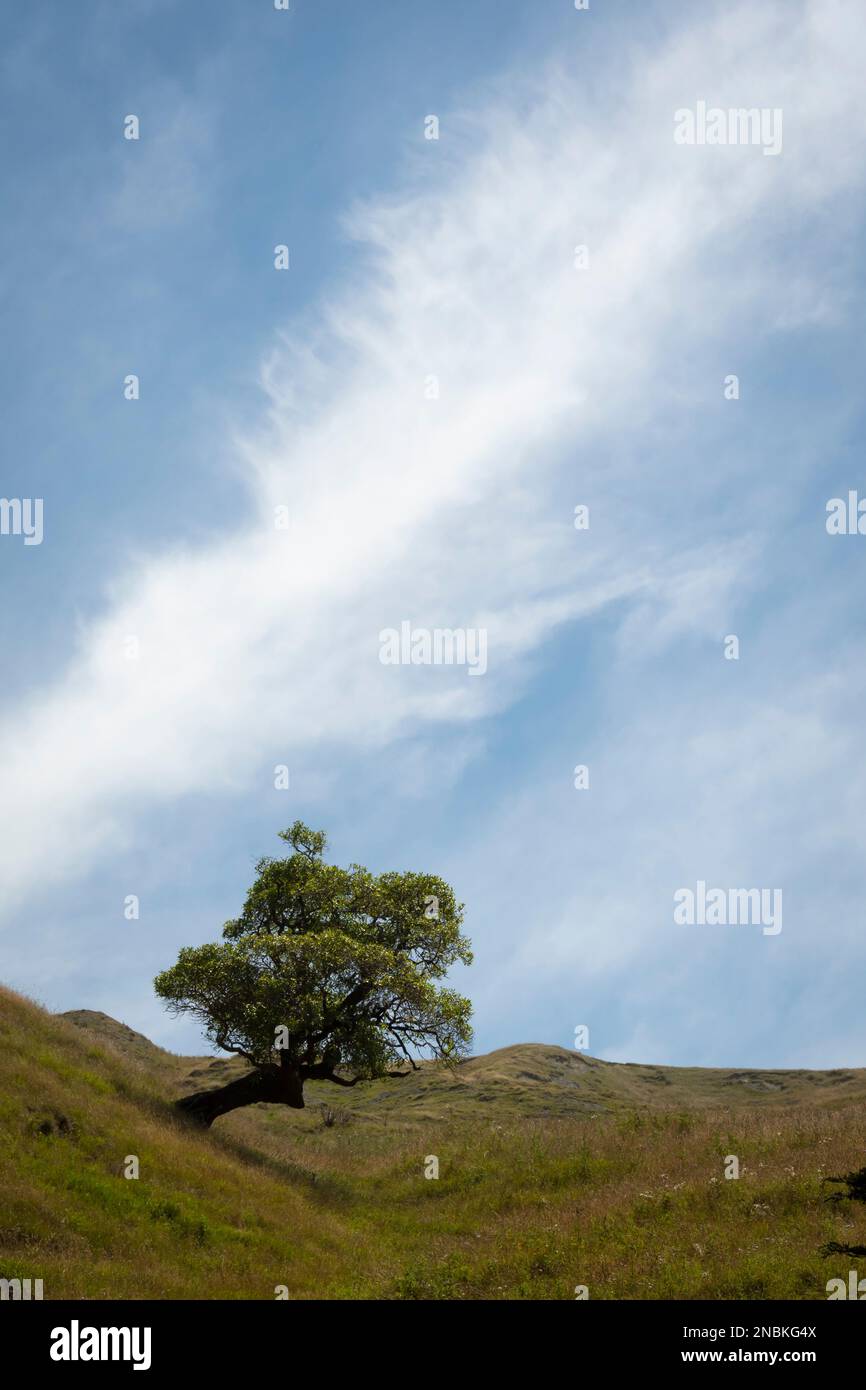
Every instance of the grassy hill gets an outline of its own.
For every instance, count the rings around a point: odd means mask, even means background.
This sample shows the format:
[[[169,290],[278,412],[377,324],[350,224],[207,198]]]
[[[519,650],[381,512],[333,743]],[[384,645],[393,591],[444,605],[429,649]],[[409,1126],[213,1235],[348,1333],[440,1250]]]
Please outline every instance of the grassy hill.
[[[806,1070],[756,1070],[672,1067],[611,1063],[553,1045],[520,1044],[464,1060],[452,1068],[426,1064],[404,1080],[366,1083],[346,1093],[327,1083],[307,1083],[307,1105],[330,1103],[357,1119],[398,1121],[542,1119],[599,1115],[637,1109],[659,1110],[850,1104],[866,1102],[866,1069]],[[61,1015],[166,1080],[175,1095],[226,1083],[246,1070],[244,1062],[234,1057],[177,1057],[159,1048],[142,1035],[102,1013],[80,1010]],[[244,1114],[268,1113],[283,1120],[291,1131],[297,1124],[297,1114],[263,1104]]]
[[[0,991],[0,1144],[4,1197],[0,1228],[0,1276],[44,1279],[46,1298],[273,1298],[275,1285],[287,1285],[291,1298],[573,1298],[576,1284],[596,1298],[824,1298],[827,1278],[848,1272],[847,1257],[820,1258],[817,1248],[827,1240],[863,1242],[866,1224],[855,1208],[827,1205],[821,1177],[861,1166],[866,1156],[866,1071],[754,1071],[622,1065],[543,1045],[512,1046],[447,1069],[428,1066],[406,1080],[373,1083],[348,1091],[311,1084],[302,1113],[263,1104],[226,1116],[205,1134],[173,1114],[172,1097],[231,1077],[241,1065],[236,1059],[175,1057],[106,1015],[82,1011],[55,1017],[9,991]],[[734,1153],[740,1159],[740,1179],[725,1180],[724,1159]],[[139,1157],[140,1178],[122,1176],[129,1154]],[[425,1180],[425,1159],[438,1157],[439,1180]]]

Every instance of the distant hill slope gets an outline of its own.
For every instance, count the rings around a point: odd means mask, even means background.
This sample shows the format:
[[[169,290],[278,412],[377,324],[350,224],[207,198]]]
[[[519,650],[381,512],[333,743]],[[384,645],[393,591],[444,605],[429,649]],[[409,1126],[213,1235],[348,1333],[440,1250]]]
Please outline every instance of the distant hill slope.
[[[95,1035],[102,1041],[110,1044],[127,1056],[146,1065],[157,1066],[161,1064],[171,1064],[176,1060],[174,1055],[160,1048],[146,1037],[102,1012],[87,1010],[72,1010],[58,1015]]]
[[[222,1080],[240,1065],[236,1059],[176,1057],[104,1014],[51,1015],[19,996],[0,988],[0,1278],[43,1279],[45,1298],[272,1298],[279,1285],[294,1299],[574,1299],[574,1284],[587,1284],[592,1299],[825,1299],[827,1278],[848,1275],[848,1257],[820,1258],[821,1244],[866,1239],[862,1212],[827,1203],[823,1177],[861,1166],[866,1145],[865,1072],[755,1072],[614,1065],[554,1047],[522,1044],[466,1061],[454,1070],[426,1067],[408,1079],[356,1088],[311,1087],[304,1112],[260,1105],[225,1116],[204,1133],[177,1115],[170,1100],[188,1088]],[[739,1181],[724,1180],[730,1154],[740,1161]],[[140,1176],[125,1177],[134,1156]]]
[[[467,1118],[483,1109],[486,1118],[551,1118],[616,1112],[626,1109],[675,1109],[820,1105],[866,1101],[866,1069],[782,1070],[670,1067],[604,1061],[585,1054],[546,1044],[517,1044],[462,1061],[452,1068],[427,1064],[404,1079],[365,1083],[347,1091],[326,1083],[307,1084],[307,1105],[329,1104],[359,1117],[410,1121],[444,1117]],[[241,1058],[175,1057],[105,1014],[81,1010],[62,1015],[142,1064],[171,1074],[177,1095],[222,1084],[246,1068]],[[294,1117],[277,1107],[256,1107],[284,1115],[288,1123]]]

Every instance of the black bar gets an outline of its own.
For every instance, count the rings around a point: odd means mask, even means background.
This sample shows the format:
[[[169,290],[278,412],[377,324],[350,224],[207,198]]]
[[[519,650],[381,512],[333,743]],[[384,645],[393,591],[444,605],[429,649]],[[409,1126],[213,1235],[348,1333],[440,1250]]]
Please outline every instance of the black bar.
[[[437,1365],[453,1376],[457,1346],[468,1338],[479,1354],[492,1359],[521,1347],[535,1357],[543,1348],[523,1340],[542,1331],[550,1354],[565,1355],[577,1376],[595,1356],[607,1371],[702,1367],[707,1365],[761,1367],[768,1371],[793,1364],[825,1374],[857,1361],[864,1342],[864,1314],[839,1304],[855,1300],[705,1303],[582,1301],[563,1303],[463,1303],[447,1313],[441,1304],[395,1303],[187,1302],[7,1302],[0,1305],[4,1360],[58,1379],[81,1374],[179,1375],[200,1381],[207,1375],[224,1376],[229,1366],[238,1365],[249,1380],[278,1375],[281,1383],[298,1374],[297,1351],[318,1348],[328,1380],[343,1362],[354,1371],[405,1359],[398,1349],[408,1333],[415,1349],[407,1359],[428,1382]],[[129,1339],[118,1337],[117,1346],[130,1360],[54,1360],[50,1351],[104,1349],[86,1329],[128,1329]],[[149,1364],[134,1372],[132,1357]],[[113,1340],[106,1338],[104,1351],[111,1354]]]

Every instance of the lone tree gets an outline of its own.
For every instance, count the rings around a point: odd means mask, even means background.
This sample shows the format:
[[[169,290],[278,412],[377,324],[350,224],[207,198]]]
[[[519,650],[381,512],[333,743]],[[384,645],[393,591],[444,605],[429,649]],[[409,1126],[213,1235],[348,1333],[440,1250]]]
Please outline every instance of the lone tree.
[[[241,915],[223,926],[224,942],[181,949],[176,965],[156,976],[155,989],[174,1015],[189,1014],[203,1022],[212,1044],[245,1058],[251,1069],[227,1085],[182,1098],[177,1107],[207,1126],[227,1111],[262,1101],[304,1108],[304,1082],[314,1078],[347,1087],[367,1078],[408,1075],[425,1055],[446,1061],[464,1055],[471,1039],[471,1003],[453,990],[434,985],[456,961],[472,963],[469,941],[459,932],[464,911],[448,884],[434,875],[390,872],[375,876],[357,864],[344,869],[323,863],[326,836],[297,821],[279,836],[295,851],[285,858],[261,858]]]

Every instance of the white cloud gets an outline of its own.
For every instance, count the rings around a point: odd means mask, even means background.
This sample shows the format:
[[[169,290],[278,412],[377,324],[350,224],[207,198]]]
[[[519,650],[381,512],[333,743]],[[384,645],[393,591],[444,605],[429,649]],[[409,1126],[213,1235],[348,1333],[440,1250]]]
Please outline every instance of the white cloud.
[[[426,146],[407,191],[354,210],[347,223],[360,245],[357,279],[333,294],[316,321],[292,325],[262,370],[267,407],[260,432],[238,442],[238,464],[249,481],[250,514],[210,547],[143,556],[113,582],[104,611],[82,634],[78,656],[52,687],[8,717],[0,738],[6,832],[0,847],[0,869],[11,908],[47,877],[77,874],[127,841],[142,813],[184,794],[238,791],[260,758],[330,741],[365,750],[433,722],[464,724],[502,708],[520,686],[529,656],[562,623],[637,596],[641,617],[666,641],[696,622],[715,633],[728,595],[747,574],[741,555],[680,546],[652,520],[653,478],[607,465],[612,445],[663,416],[673,367],[733,322],[773,323],[789,312],[783,281],[764,269],[766,240],[782,234],[792,218],[819,217],[860,179],[866,112],[858,95],[866,39],[856,4],[787,5],[725,7],[656,54],[638,53],[612,89],[554,66],[514,105],[518,79],[487,109],[443,123],[442,149]],[[720,104],[784,106],[785,153],[771,160],[752,149],[684,149],[672,143],[673,111],[702,95]],[[416,625],[489,627],[490,671],[482,681],[462,672],[392,669],[379,665],[377,633],[406,617]],[[575,537],[569,507],[558,526],[550,509],[566,478],[577,501],[608,502],[611,533]],[[805,320],[824,302],[802,273],[797,293]],[[290,507],[291,531],[273,530],[273,507]],[[590,270],[573,269],[573,247],[590,244]],[[141,643],[138,663],[123,658],[128,634]],[[423,396],[429,373],[440,378],[440,399]]]

